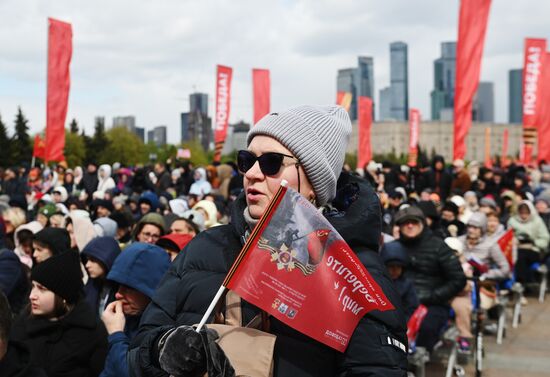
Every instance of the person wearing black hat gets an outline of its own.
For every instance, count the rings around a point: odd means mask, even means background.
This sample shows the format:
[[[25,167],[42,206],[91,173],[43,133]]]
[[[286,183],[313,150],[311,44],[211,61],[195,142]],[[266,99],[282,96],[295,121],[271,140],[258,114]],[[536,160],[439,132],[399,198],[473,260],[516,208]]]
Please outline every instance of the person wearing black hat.
[[[456,237],[465,234],[466,230],[465,224],[458,219],[459,209],[457,205],[450,201],[447,201],[442,208],[441,215],[441,226],[443,230],[445,237]]]
[[[438,341],[440,331],[447,321],[449,316],[449,301],[460,292],[466,284],[466,278],[459,261],[452,249],[440,238],[434,235],[432,231],[427,227],[425,217],[421,210],[416,207],[410,206],[400,210],[395,217],[395,223],[399,226],[400,234],[399,239],[388,244],[387,247],[395,247],[391,243],[396,242],[402,245],[411,259],[411,265],[404,275],[413,281],[420,303],[428,307],[428,312],[421,326],[417,339],[417,346],[424,347],[430,352]]]
[[[34,267],[31,273],[32,289],[29,297],[31,303],[27,311],[16,319],[12,333],[12,338],[25,344],[30,350],[31,365],[43,368],[48,376],[69,376],[73,377],[98,376],[103,367],[107,351],[107,334],[104,326],[82,298],[82,283],[78,258],[76,254],[65,252],[48,259]]]
[[[111,200],[103,199],[95,199],[92,203],[92,207],[95,207],[96,217],[98,218],[105,217],[109,217],[114,210],[114,208],[113,204]]]
[[[53,256],[71,250],[71,242],[69,233],[66,229],[58,228],[46,228],[35,234],[33,242],[33,257],[36,263],[40,263]]]

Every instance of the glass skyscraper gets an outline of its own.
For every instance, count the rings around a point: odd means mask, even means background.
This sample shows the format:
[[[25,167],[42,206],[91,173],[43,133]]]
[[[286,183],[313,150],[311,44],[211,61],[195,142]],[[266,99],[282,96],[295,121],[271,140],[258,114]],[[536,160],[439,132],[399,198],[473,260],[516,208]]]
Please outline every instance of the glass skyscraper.
[[[357,93],[356,82],[357,68],[347,68],[338,70],[337,83],[337,91],[348,92],[352,94],[352,101],[350,106],[349,115],[351,120],[357,120]]]
[[[479,82],[478,88],[473,101],[473,109],[472,120],[478,122],[494,122],[494,86],[492,82]]]
[[[509,123],[513,123],[522,124],[523,120],[522,103],[522,77],[523,69],[513,69],[509,71],[509,80],[508,84],[509,88]]]
[[[407,44],[400,42],[395,42],[390,44],[390,83],[391,93],[390,116],[393,119],[402,121],[408,119],[408,55],[408,49]]]
[[[373,102],[372,112],[373,112],[372,116],[373,120],[375,119],[374,114],[375,107],[374,100],[374,66],[373,57],[359,56],[358,59],[358,65],[356,79],[357,85],[357,96],[361,96],[370,97]]]
[[[441,57],[434,61],[434,88],[431,94],[431,110],[432,120],[441,120],[441,111],[445,109],[452,110],[454,106],[455,76],[456,76],[456,42],[443,42],[441,45]]]

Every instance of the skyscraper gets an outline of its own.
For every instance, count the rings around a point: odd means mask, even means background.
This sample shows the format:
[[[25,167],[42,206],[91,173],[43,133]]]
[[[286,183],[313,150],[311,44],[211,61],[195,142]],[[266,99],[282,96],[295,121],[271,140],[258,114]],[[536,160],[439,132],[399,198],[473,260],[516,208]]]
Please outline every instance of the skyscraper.
[[[136,126],[136,123],[135,116],[115,116],[117,117],[113,117],[113,122],[112,127],[124,127],[133,132]]]
[[[148,131],[148,138],[147,142],[149,143],[153,142],[156,146],[160,147],[166,145],[167,141],[167,127],[165,126],[157,126],[152,130]]]
[[[352,94],[352,102],[350,106],[349,115],[351,120],[357,120],[357,93],[356,82],[357,68],[347,68],[338,70],[337,83],[337,91],[348,92]]]
[[[392,96],[391,87],[385,87],[379,91],[379,117],[381,121],[389,120],[392,119],[391,108]]]
[[[509,123],[515,123],[520,124],[523,122],[522,117],[523,117],[522,102],[522,79],[523,69],[513,69],[509,71]]]
[[[190,102],[190,112],[195,112],[199,111],[200,112],[204,115],[208,115],[208,94],[202,93],[192,93],[189,98]]]
[[[441,57],[434,61],[434,88],[431,93],[431,110],[432,120],[440,120],[442,111],[443,109],[447,113],[452,112],[454,105],[455,75],[456,77],[456,42],[443,42],[441,45]]]
[[[400,42],[394,42],[390,44],[390,83],[391,93],[390,118],[397,120],[408,120],[408,50],[407,44]]]
[[[358,64],[357,73],[356,77],[357,97],[362,96],[370,97],[373,101],[372,112],[373,112],[372,116],[373,120],[375,119],[374,114],[375,107],[374,98],[374,66],[373,57],[359,56],[358,59]]]
[[[479,82],[478,88],[473,100],[472,113],[472,120],[478,122],[494,122],[494,86],[492,82]]]
[[[190,108],[189,113],[181,113],[181,141],[184,142],[198,140],[206,151],[209,149],[212,138],[212,123],[211,118],[208,117],[208,95],[203,93],[192,93],[189,98]]]

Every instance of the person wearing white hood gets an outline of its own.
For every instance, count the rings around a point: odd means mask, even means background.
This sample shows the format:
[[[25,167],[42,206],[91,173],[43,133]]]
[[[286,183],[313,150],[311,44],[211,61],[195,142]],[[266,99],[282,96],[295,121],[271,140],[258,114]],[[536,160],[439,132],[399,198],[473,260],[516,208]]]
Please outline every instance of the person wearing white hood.
[[[515,266],[516,280],[522,283],[533,281],[532,273],[529,266],[533,263],[541,261],[541,255],[547,250],[550,239],[550,235],[543,221],[537,212],[532,202],[527,200],[522,200],[518,206],[517,214],[508,220],[508,228],[513,228],[518,245],[518,256]]]
[[[191,185],[190,189],[189,194],[196,195],[201,199],[206,195],[210,193],[212,189],[211,185],[208,181],[206,171],[204,168],[200,167],[195,170],[194,175],[195,182]]]
[[[106,191],[115,187],[116,186],[115,182],[111,176],[112,170],[111,166],[107,164],[104,164],[99,166],[98,173],[98,183],[97,190],[93,194],[93,199],[104,199],[105,193]]]

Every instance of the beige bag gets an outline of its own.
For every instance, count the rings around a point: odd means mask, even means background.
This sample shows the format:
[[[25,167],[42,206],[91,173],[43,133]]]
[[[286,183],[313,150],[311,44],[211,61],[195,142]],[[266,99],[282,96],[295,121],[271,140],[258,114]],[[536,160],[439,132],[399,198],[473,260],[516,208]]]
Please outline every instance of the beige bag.
[[[273,359],[274,347],[276,339],[275,335],[253,328],[264,323],[260,314],[244,327],[242,327],[242,319],[241,300],[239,296],[232,291],[228,291],[225,300],[226,305],[225,318],[218,313],[217,320],[224,324],[213,323],[206,326],[217,331],[219,335],[218,343],[230,361],[236,373],[236,377],[273,377]]]

